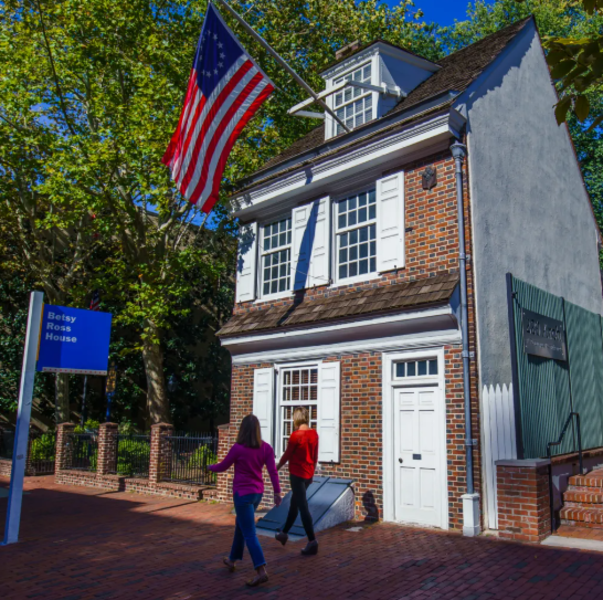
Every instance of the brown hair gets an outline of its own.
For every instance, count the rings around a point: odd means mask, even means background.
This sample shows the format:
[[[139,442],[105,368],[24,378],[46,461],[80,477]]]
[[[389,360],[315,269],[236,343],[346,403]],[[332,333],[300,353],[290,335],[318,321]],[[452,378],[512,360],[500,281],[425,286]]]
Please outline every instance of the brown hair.
[[[294,429],[298,429],[302,425],[309,425],[309,415],[308,411],[306,407],[296,407],[293,413],[293,421]]]
[[[240,427],[237,438],[237,443],[250,448],[260,448],[262,444],[261,430],[259,421],[255,415],[249,414],[243,418]]]

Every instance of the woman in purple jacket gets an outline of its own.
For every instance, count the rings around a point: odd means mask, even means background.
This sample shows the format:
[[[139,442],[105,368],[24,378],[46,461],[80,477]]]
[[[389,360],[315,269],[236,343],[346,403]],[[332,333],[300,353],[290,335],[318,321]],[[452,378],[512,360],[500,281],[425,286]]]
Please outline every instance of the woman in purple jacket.
[[[281,502],[281,490],[275,463],[274,451],[268,443],[262,441],[259,421],[255,415],[251,414],[243,418],[236,441],[222,462],[208,467],[213,472],[224,472],[234,464],[233,498],[236,515],[236,522],[234,538],[230,556],[222,560],[232,573],[235,569],[235,562],[242,559],[245,543],[250,553],[257,575],[246,584],[253,587],[268,581],[265,558],[255,530],[255,512],[262,499],[264,488],[262,473],[263,465],[267,467],[274,491],[274,503],[278,506]]]

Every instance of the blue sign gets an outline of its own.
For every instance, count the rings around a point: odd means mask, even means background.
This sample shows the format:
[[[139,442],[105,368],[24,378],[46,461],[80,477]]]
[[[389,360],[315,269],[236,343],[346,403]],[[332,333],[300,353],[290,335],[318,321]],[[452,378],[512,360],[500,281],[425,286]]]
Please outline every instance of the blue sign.
[[[101,375],[106,375],[108,367],[109,346],[112,315],[108,313],[50,305],[44,305],[37,367],[37,371]]]

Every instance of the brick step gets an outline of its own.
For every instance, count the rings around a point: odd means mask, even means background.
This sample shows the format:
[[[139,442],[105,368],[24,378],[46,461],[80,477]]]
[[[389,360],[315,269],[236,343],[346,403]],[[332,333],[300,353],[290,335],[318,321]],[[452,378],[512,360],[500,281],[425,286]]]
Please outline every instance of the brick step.
[[[592,488],[572,489],[571,486],[563,493],[564,505],[573,504],[577,503],[582,504],[596,505],[599,504],[603,505],[603,490],[599,490],[596,488]]]
[[[593,488],[603,488],[603,470],[598,469],[585,475],[575,475],[570,477],[568,483],[572,486],[576,486]]]
[[[603,507],[585,507],[578,504],[567,504],[560,510],[560,518],[563,524],[569,524],[572,522],[582,526],[599,527],[603,527]]]

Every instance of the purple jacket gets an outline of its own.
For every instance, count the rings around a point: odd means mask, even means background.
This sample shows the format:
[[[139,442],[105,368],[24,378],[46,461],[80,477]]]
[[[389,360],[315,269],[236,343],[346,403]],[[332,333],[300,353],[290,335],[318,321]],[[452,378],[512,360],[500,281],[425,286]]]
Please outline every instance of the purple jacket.
[[[231,448],[224,460],[217,464],[208,466],[208,469],[214,472],[224,472],[234,464],[233,494],[237,493],[241,496],[254,493],[261,494],[265,493],[262,472],[264,464],[268,471],[275,493],[280,493],[281,489],[275,462],[274,452],[271,446],[263,441],[262,446],[257,449],[251,448],[235,443]]]

